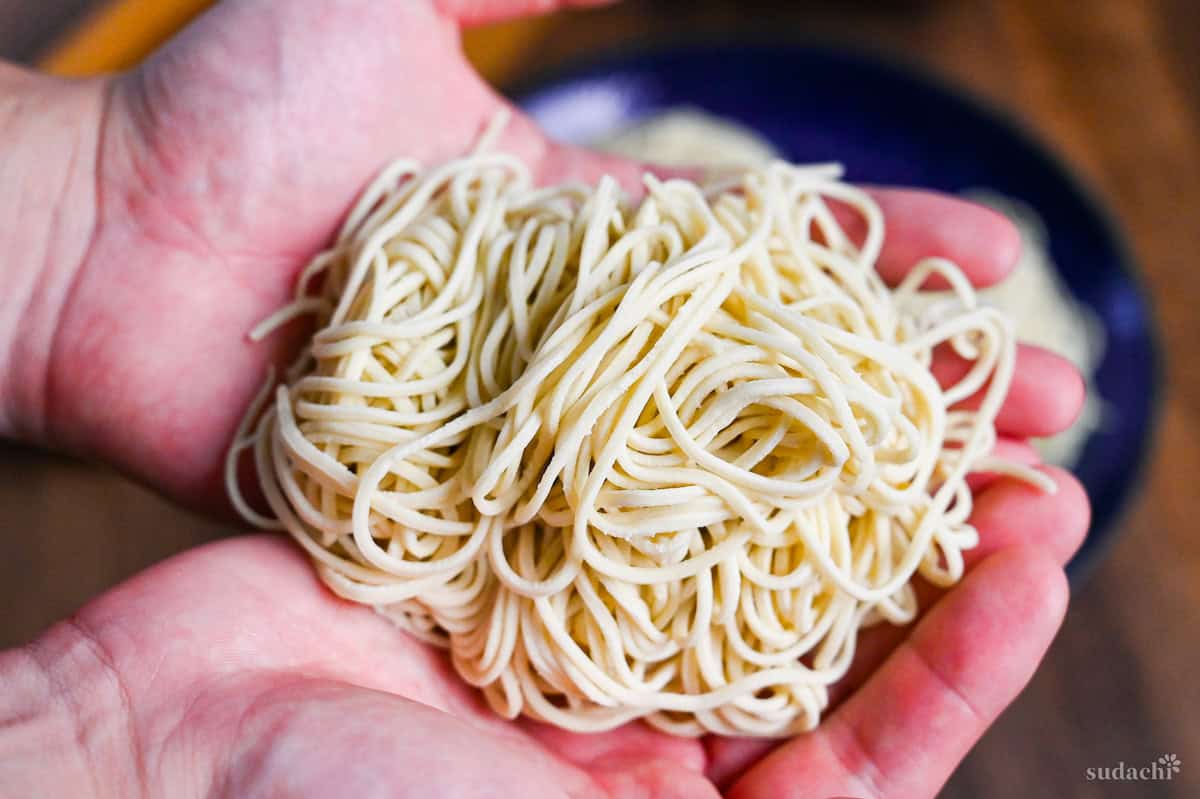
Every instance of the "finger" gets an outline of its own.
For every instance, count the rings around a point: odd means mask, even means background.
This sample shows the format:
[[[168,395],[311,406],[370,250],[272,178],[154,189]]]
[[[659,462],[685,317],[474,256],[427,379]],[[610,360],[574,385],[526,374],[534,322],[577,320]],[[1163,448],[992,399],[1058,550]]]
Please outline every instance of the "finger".
[[[1084,489],[1073,475],[1056,467],[1041,467],[1041,471],[1056,483],[1054,494],[1043,492],[1011,477],[999,478],[977,495],[971,521],[980,534],[980,544],[964,553],[964,564],[968,573],[978,564],[1001,550],[1019,548],[1036,548],[1064,567],[1081,545],[1090,523],[1090,507]],[[831,689],[831,707],[862,685],[886,658],[911,633],[911,628],[883,624],[862,632],[851,668],[845,677]],[[947,591],[919,579],[915,583],[919,607],[926,613]]]
[[[1033,467],[1040,466],[1042,461],[1040,455],[1035,448],[1025,440],[1006,437],[1001,436],[997,441],[990,454],[994,458],[1002,459],[1007,462]],[[1005,475],[994,472],[981,471],[968,474],[967,479],[968,484],[973,494],[977,494],[985,488],[1000,479],[1004,479]]]
[[[1070,427],[1082,409],[1086,395],[1086,387],[1079,372],[1071,362],[1048,350],[1033,345],[1019,344],[1017,350],[1017,361],[1009,390],[996,421],[997,431],[1015,437],[1038,437],[1056,434]],[[935,353],[932,370],[942,387],[952,386],[966,375],[972,364],[956,354],[947,346],[940,346]],[[978,408],[987,386],[956,407]]]
[[[439,12],[465,26],[477,25],[542,14],[561,9],[591,7],[611,4],[617,0],[436,0],[436,6]]]
[[[1042,466],[1038,469],[1055,483],[1055,492],[1045,492],[1018,479],[1007,476],[996,476],[987,486],[976,493],[970,522],[979,533],[979,545],[963,553],[965,571],[969,572],[992,554],[1006,549],[1032,547],[1044,551],[1063,568],[1080,548],[1090,525],[1090,504],[1084,488],[1070,472],[1055,466]],[[862,682],[853,680],[853,672],[860,672],[864,679],[908,633],[909,628],[882,625],[864,632],[851,672],[838,686],[844,691]],[[919,607],[929,609],[947,591],[918,578],[915,582]]]
[[[1068,601],[1065,577],[1056,560],[1037,548],[1021,548],[996,553],[969,575],[960,588],[947,595],[888,659],[878,673],[817,730],[777,749],[736,784],[731,796],[814,797],[849,795],[868,797],[933,796],[971,746],[1030,679],[1060,624]]]
[[[1021,238],[1015,226],[1003,215],[980,205],[935,192],[911,189],[868,187],[869,193],[879,205],[885,221],[885,240],[877,265],[879,273],[890,283],[898,282],[921,259],[934,256],[946,258],[959,265],[974,285],[981,287],[991,285],[1003,279],[1015,265],[1021,250]],[[867,232],[862,216],[847,207],[835,204],[834,211],[847,233],[860,242]],[[945,282],[940,278],[929,281],[927,288],[945,288]]]
[[[1090,509],[1085,491],[1073,475],[1056,467],[1044,467],[1040,470],[1052,479],[1057,487],[1054,493],[1046,493],[1010,477],[994,477],[988,487],[978,493],[971,521],[980,533],[980,544],[963,555],[968,572],[986,558],[1003,549],[1036,548],[1064,567],[1082,543],[1090,522]],[[831,689],[830,706],[835,707],[869,678],[879,666],[912,632],[912,628],[884,624],[863,631],[860,635],[852,665],[848,674]],[[778,742],[748,739],[710,737],[704,741],[709,755],[708,777],[720,786],[725,787],[775,746]],[[1002,442],[996,453],[1016,460],[1036,462],[1036,455],[1027,444],[1011,442]],[[918,606],[928,610],[946,591],[917,579]]]
[[[1038,470],[1052,479],[1057,487],[1054,493],[1044,492],[1022,481],[1009,477],[997,480],[976,495],[971,521],[979,532],[980,541],[978,546],[964,554],[967,568],[1000,550],[1016,547],[1035,547],[1046,553],[1061,566],[1065,566],[1079,549],[1090,525],[1090,504],[1084,488],[1072,474],[1058,467],[1042,466]]]

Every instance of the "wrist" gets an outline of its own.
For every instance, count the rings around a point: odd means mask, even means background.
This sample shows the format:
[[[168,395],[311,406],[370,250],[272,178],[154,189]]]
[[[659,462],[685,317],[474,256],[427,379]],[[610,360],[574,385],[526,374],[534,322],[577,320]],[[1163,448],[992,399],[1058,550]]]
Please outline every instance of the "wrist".
[[[135,795],[139,786],[132,764],[129,714],[118,678],[94,643],[68,622],[55,627],[29,646],[0,653],[0,744],[0,796],[65,796],[90,797]]]
[[[88,249],[97,214],[96,185],[98,152],[108,89],[107,80],[64,81],[0,63],[0,244],[0,404],[0,435],[38,442],[46,441],[47,375],[60,314]]]

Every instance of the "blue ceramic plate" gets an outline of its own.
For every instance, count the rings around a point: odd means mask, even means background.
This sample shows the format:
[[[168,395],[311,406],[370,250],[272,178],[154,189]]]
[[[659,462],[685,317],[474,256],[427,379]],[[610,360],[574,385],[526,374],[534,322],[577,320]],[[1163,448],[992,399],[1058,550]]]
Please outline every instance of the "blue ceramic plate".
[[[1106,404],[1106,425],[1090,437],[1075,470],[1086,487],[1094,507],[1093,527],[1069,571],[1077,580],[1118,531],[1121,512],[1137,488],[1152,440],[1160,390],[1160,360],[1151,312],[1129,252],[1110,216],[1060,161],[1025,130],[995,110],[916,70],[851,52],[812,47],[698,46],[609,55],[532,82],[515,91],[516,100],[558,139],[584,143],[650,115],[687,104],[735,120],[763,134],[786,157],[797,162],[840,161],[853,181],[926,187],[953,193],[982,187],[1022,201],[1040,213],[1048,229],[1050,254],[1072,292],[1096,312],[1107,331],[1106,350],[1094,381]]]

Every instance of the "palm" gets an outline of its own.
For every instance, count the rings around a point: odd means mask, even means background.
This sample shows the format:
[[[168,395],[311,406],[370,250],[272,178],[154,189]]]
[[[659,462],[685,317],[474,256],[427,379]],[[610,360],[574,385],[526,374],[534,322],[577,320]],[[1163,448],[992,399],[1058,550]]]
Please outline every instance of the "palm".
[[[530,724],[511,724],[496,717],[457,679],[440,653],[399,633],[386,621],[365,608],[338,600],[318,585],[303,558],[283,541],[260,537],[225,542],[183,555],[121,586],[82,611],[76,624],[108,658],[127,695],[147,794],[179,796],[180,784],[213,785],[215,795],[244,796],[276,795],[603,796],[701,797],[712,794],[698,775],[703,763],[699,742],[674,739],[635,725],[601,736],[577,736]]]
[[[217,796],[308,796],[353,795],[699,797],[716,795],[706,778],[727,784],[772,745],[764,742],[677,739],[636,724],[601,735],[575,735],[534,723],[500,720],[454,675],[444,654],[397,632],[387,621],[363,607],[340,600],[321,587],[299,551],[279,539],[249,536],[186,553],[124,584],[87,606],[61,635],[83,635],[108,665],[124,694],[140,781],[149,795],[182,795],[180,785],[201,785]],[[736,796],[931,796],[958,758],[1028,675],[1059,619],[1063,597],[1060,572],[1053,560],[1067,557],[1082,531],[1071,498],[1058,507],[1013,485],[996,485],[997,493],[981,503],[988,538],[985,562],[902,644],[886,630],[867,638],[865,672],[898,645],[881,671],[820,730],[779,748],[732,786]],[[1006,554],[1030,537],[1045,539],[1049,556]]]
[[[50,417],[84,420],[84,431],[58,431],[68,442],[116,462],[193,506],[222,507],[218,465],[240,415],[264,377],[267,365],[284,359],[296,341],[278,336],[265,346],[248,346],[245,333],[288,298],[298,269],[327,241],[358,193],[388,160],[403,155],[434,163],[463,153],[504,102],[476,76],[459,53],[457,26],[425,4],[359,1],[334,3],[223,3],[142,67],[115,81],[102,138],[100,215],[90,252],[63,318],[51,370]],[[621,165],[548,144],[528,120],[516,119],[502,145],[521,156],[548,180],[571,172],[584,177]],[[94,402],[96,385],[112,389],[107,402]],[[125,429],[131,419],[138,419],[136,436]]]
[[[403,792],[405,784],[443,795],[508,795],[621,793],[703,796],[702,773],[744,796],[929,795],[1031,672],[1060,619],[1063,594],[1061,570],[1086,526],[1086,502],[1069,476],[1056,472],[1060,495],[1042,498],[1003,481],[981,491],[976,519],[984,540],[966,584],[942,600],[914,633],[885,629],[868,635],[843,693],[858,688],[817,734],[802,737],[764,758],[768,745],[750,741],[673,739],[636,724],[601,736],[578,736],[494,718],[453,675],[444,656],[408,639],[367,610],[338,601],[316,583],[298,555],[278,542],[243,540],[184,555],[94,602],[79,618],[107,651],[131,693],[141,747],[156,746],[163,794],[190,755],[230,794]],[[218,468],[237,421],[270,365],[286,359],[296,344],[294,333],[251,347],[244,334],[288,298],[297,271],[327,240],[360,189],[389,158],[404,154],[432,163],[462,153],[501,104],[458,55],[456,26],[423,2],[234,2],[223,3],[144,67],[115,81],[102,144],[100,210],[91,247],[64,312],[50,368],[46,409],[60,440],[113,462],[191,505],[223,507]],[[892,276],[923,254],[958,259],[975,279],[986,283],[1012,265],[1014,233],[994,216],[943,197],[880,191],[890,227],[881,269]],[[1079,379],[1056,358],[1027,348],[999,427],[1011,440],[1056,431],[1068,422],[1079,405]],[[637,172],[629,165],[549,144],[529,122],[518,117],[502,142],[546,180],[614,171],[628,180]]]

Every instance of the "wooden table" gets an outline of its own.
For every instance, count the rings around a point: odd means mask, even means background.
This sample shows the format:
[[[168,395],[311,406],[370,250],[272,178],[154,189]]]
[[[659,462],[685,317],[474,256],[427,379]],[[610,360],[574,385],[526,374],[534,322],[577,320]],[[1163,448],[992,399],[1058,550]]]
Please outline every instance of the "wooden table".
[[[1155,298],[1169,353],[1170,386],[1159,444],[1143,494],[1126,521],[1126,534],[1075,597],[1066,626],[1030,687],[969,757],[944,793],[952,797],[1200,797],[1200,543],[1196,486],[1200,471],[1200,264],[1200,15],[1189,0],[1098,0],[1087,4],[1052,0],[960,0],[739,3],[679,1],[625,5],[472,36],[469,49],[493,80],[512,81],[525,72],[637,36],[725,38],[738,31],[843,41],[914,59],[1020,114],[1098,188],[1125,222]],[[11,446],[0,451],[0,526],[7,535],[7,554],[0,567],[0,645],[21,642],[101,589],[153,561],[224,532],[215,526],[184,514],[106,471]],[[1118,763],[1143,764],[1168,751],[1182,759],[1182,771],[1171,783],[1088,782],[1084,770]],[[83,0],[0,0],[0,31],[13,31],[10,21],[37,14],[42,29],[78,11]],[[62,68],[86,68],[88,50],[59,52]],[[32,54],[34,45],[0,37],[8,53]],[[135,14],[121,23],[130,37],[147,35]],[[151,26],[166,24],[160,11]],[[139,0],[146,8],[163,0]]]

